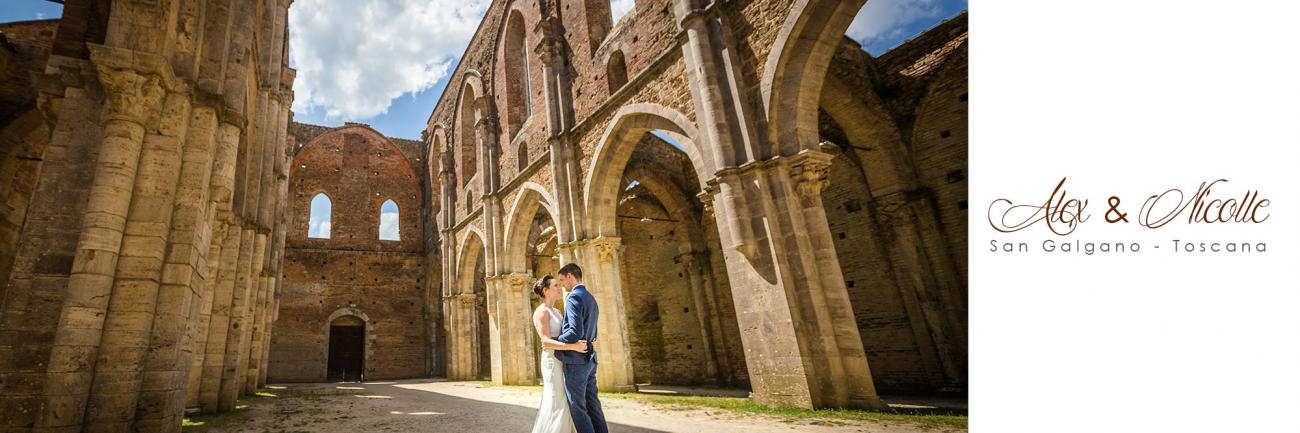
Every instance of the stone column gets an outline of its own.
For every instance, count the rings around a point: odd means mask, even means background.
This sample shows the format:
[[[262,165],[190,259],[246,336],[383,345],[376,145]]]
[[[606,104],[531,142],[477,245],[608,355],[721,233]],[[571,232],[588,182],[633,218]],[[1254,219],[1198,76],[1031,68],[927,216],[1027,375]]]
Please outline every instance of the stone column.
[[[113,292],[109,302],[87,413],[87,429],[128,430],[134,422],[142,378],[140,366],[144,363],[155,316],[183,313],[178,309],[189,306],[171,303],[160,306],[169,309],[160,311],[159,282],[163,269],[164,256],[169,242],[174,200],[180,169],[181,140],[185,135],[189,106],[189,94],[171,92],[165,98],[158,130],[146,133],[126,224]],[[175,367],[175,359],[165,367]],[[160,350],[176,347],[174,343]]]
[[[631,359],[630,343],[627,330],[627,321],[623,289],[621,283],[622,244],[619,237],[602,236],[594,239],[578,241],[566,246],[576,258],[583,270],[585,284],[596,299],[599,307],[597,360],[599,364],[597,376],[598,388],[603,391],[622,392],[632,392],[636,390]]]
[[[898,283],[913,328],[918,331],[918,346],[923,357],[938,365],[949,385],[966,384],[965,346],[965,298],[960,291],[961,286],[954,276],[953,268],[938,238],[928,239],[922,233],[940,231],[934,226],[937,216],[933,214],[933,208],[924,198],[914,198],[906,190],[872,198],[871,206],[882,227],[888,227],[894,235],[887,238],[887,249],[894,257],[893,264],[900,277]],[[930,222],[931,227],[923,227],[924,222]]]
[[[202,275],[201,290],[203,302],[198,313],[198,320],[193,324],[196,328],[192,343],[194,354],[188,376],[186,389],[187,393],[185,407],[199,409],[200,405],[199,399],[205,363],[207,359],[208,336],[211,328],[211,321],[214,304],[215,291],[224,242],[226,235],[224,224],[217,222],[211,225],[211,243]],[[216,214],[215,206],[209,206],[209,213]]]
[[[242,229],[232,211],[232,201],[239,137],[242,124],[236,114],[224,109],[220,113],[221,122],[218,127],[217,142],[217,152],[214,159],[211,187],[212,206],[215,210],[213,224],[221,228],[215,232],[225,234],[220,242],[222,246],[218,263],[214,264],[213,277],[215,284],[213,291],[213,304],[209,320],[208,335],[204,345],[204,364],[200,383],[199,406],[203,412],[210,413],[218,410],[221,379],[225,364],[225,356],[238,260],[241,249],[252,247],[243,243]],[[218,260],[216,255],[211,260]]]
[[[713,295],[711,275],[705,273],[704,268],[708,266],[707,252],[689,252],[678,256],[691,291],[695,307],[696,317],[699,323],[705,357],[706,374],[709,379],[714,381],[714,385],[726,384],[730,381],[722,374],[722,363],[726,362],[727,357],[724,351],[716,341],[721,337],[720,330],[714,323],[721,317],[716,308],[716,299]]]
[[[448,364],[448,379],[455,380],[476,380],[479,373],[478,357],[479,345],[483,343],[478,341],[478,323],[475,306],[478,301],[478,296],[472,293],[462,293],[447,298],[445,308],[449,313],[449,338],[450,344],[449,356],[451,360]]]
[[[568,131],[573,125],[573,116],[571,84],[567,54],[563,42],[563,29],[558,19],[548,18],[540,21],[535,30],[538,42],[535,51],[541,63],[548,120],[547,126],[549,151],[557,216],[553,215],[557,229],[558,243],[569,243],[578,239],[578,229],[584,213],[581,207],[580,188],[581,167]],[[566,263],[573,260],[572,254],[561,251],[561,261]]]
[[[529,290],[525,289],[531,279],[529,275],[524,273],[510,273],[488,278],[488,304],[492,360],[492,377],[494,383],[510,385],[531,385],[535,383],[534,369],[532,368],[533,356],[527,349],[532,332]]]
[[[717,183],[731,184],[747,205],[742,209],[757,209],[768,222],[754,239],[727,239],[731,232],[721,231],[724,245],[747,244],[760,246],[752,249],[724,248],[726,260],[755,398],[760,404],[803,407],[847,407],[884,408],[875,392],[820,199],[831,155],[807,150],[794,157],[781,157],[719,172]],[[719,226],[731,219],[757,217],[739,212],[720,200],[714,202]]]
[[[102,116],[103,138],[76,252],[50,356],[45,393],[47,400],[37,427],[55,430],[74,428],[83,424],[86,402],[92,386],[95,364],[102,340],[105,318],[117,268],[141,152],[147,127],[157,121],[161,103],[166,92],[165,62],[142,53],[121,54],[102,46],[91,46],[92,58],[105,92],[105,106]],[[119,63],[133,54],[153,65]]]
[[[232,226],[231,230],[239,233],[241,247],[234,263],[231,301],[228,313],[228,325],[223,353],[219,356],[223,357],[222,367],[220,371],[220,381],[217,410],[222,411],[233,410],[241,389],[240,382],[243,378],[240,357],[245,353],[244,348],[246,340],[247,319],[253,257],[260,248],[256,243],[257,235],[252,227],[242,222],[236,217],[237,224]]]

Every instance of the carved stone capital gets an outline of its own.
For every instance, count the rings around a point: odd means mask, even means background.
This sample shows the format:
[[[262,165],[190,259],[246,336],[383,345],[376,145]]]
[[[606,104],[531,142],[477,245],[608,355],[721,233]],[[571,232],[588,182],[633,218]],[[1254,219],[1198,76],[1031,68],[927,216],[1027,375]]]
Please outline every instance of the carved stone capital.
[[[503,282],[511,293],[522,293],[527,291],[531,286],[532,279],[531,275],[523,273],[512,273],[502,275]]]
[[[544,66],[555,68],[562,62],[565,50],[562,39],[552,35],[548,35],[544,32],[534,49],[535,53]]]
[[[497,121],[495,116],[486,115],[481,117],[475,124],[475,129],[476,137],[481,145],[492,145],[496,143],[495,137],[497,130]]]
[[[142,73],[132,69],[120,68],[104,65],[97,65],[98,78],[105,92],[105,120],[124,120],[143,125],[158,116],[162,99],[166,93],[161,83],[162,79],[156,74]]]
[[[809,150],[805,150],[794,156],[790,164],[791,177],[796,181],[798,189],[801,194],[814,196],[819,194],[828,184],[828,178],[832,156],[824,152]]]
[[[473,307],[478,299],[478,295],[471,293],[463,293],[455,296],[455,300],[463,307]]]
[[[622,246],[621,238],[608,236],[602,236],[590,240],[589,243],[596,254],[596,256],[601,263],[610,263],[618,259]]]
[[[701,204],[702,210],[701,220],[707,221],[713,217],[714,213],[714,198],[717,192],[717,187],[716,183],[712,182],[709,184],[704,186],[700,192],[696,195]]]

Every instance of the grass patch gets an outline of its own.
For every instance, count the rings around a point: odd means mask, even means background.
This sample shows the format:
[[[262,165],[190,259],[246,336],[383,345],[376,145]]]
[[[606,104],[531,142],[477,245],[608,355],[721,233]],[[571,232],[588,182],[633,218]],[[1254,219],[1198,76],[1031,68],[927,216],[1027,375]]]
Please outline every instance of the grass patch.
[[[842,420],[913,424],[925,428],[966,429],[968,422],[967,415],[951,414],[920,414],[897,411],[893,412],[881,412],[846,409],[807,409],[788,407],[771,407],[758,404],[746,398],[666,395],[654,395],[635,393],[602,393],[602,396],[640,401],[663,407],[691,409],[714,409],[749,414],[760,414],[778,417],[788,422],[798,422],[810,420],[823,420],[827,421]]]
[[[788,422],[804,422],[817,423],[812,420],[820,420],[832,425],[837,421],[868,421],[884,423],[906,423],[924,428],[943,429],[968,429],[968,415],[956,413],[920,413],[902,410],[890,412],[882,412],[848,409],[807,409],[788,407],[772,407],[760,405],[747,398],[671,395],[661,395],[637,393],[620,393],[602,392],[601,397],[635,400],[668,409],[685,410],[693,409],[718,410],[744,414],[757,414],[773,416]],[[495,385],[490,382],[480,381],[475,383],[487,387],[499,387],[535,391],[540,391],[542,386]]]
[[[194,415],[184,417],[182,421],[182,430],[188,432],[200,432],[212,429],[218,429],[236,423],[243,422],[245,413],[255,404],[259,404],[271,399],[287,397],[283,394],[291,390],[283,389],[273,389],[281,395],[265,391],[260,391],[251,396],[246,396],[237,400],[233,411]]]

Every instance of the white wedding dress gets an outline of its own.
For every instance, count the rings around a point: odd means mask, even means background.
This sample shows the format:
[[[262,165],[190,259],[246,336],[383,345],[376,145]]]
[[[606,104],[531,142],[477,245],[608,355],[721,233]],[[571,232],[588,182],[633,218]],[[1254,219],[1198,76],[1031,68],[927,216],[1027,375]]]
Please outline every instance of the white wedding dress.
[[[563,373],[563,364],[555,357],[553,349],[542,349],[540,364],[543,383],[542,400],[532,432],[537,433],[571,433],[575,431],[574,425],[570,414]],[[549,319],[549,336],[553,338],[560,334],[562,323],[561,313],[555,308],[548,306],[539,306],[547,311]]]

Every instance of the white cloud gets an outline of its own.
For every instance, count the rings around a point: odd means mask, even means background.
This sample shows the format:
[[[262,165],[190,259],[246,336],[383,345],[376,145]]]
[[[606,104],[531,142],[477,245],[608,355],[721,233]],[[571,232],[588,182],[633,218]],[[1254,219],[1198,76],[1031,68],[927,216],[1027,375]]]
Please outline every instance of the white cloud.
[[[39,12],[37,13],[36,14],[36,19],[41,20],[46,18],[46,14],[44,13]]]
[[[613,23],[617,23],[620,19],[634,8],[635,2],[634,0],[610,0],[610,6]]]
[[[385,113],[392,100],[405,94],[425,90],[447,75],[472,36],[488,5],[486,0],[297,0],[289,10],[291,61],[297,72],[293,110],[300,114],[322,109],[327,118],[347,120],[363,119]]]
[[[311,217],[309,224],[308,237],[313,238],[330,238],[331,221],[327,220],[322,221],[319,217]]]
[[[902,37],[903,27],[920,20],[937,17],[943,13],[942,5],[938,1],[932,0],[870,0],[858,13],[846,33],[851,38],[865,45],[876,39],[897,38]]]
[[[379,240],[400,240],[399,231],[398,214],[395,209],[390,212],[386,211],[381,213],[380,223]]]

